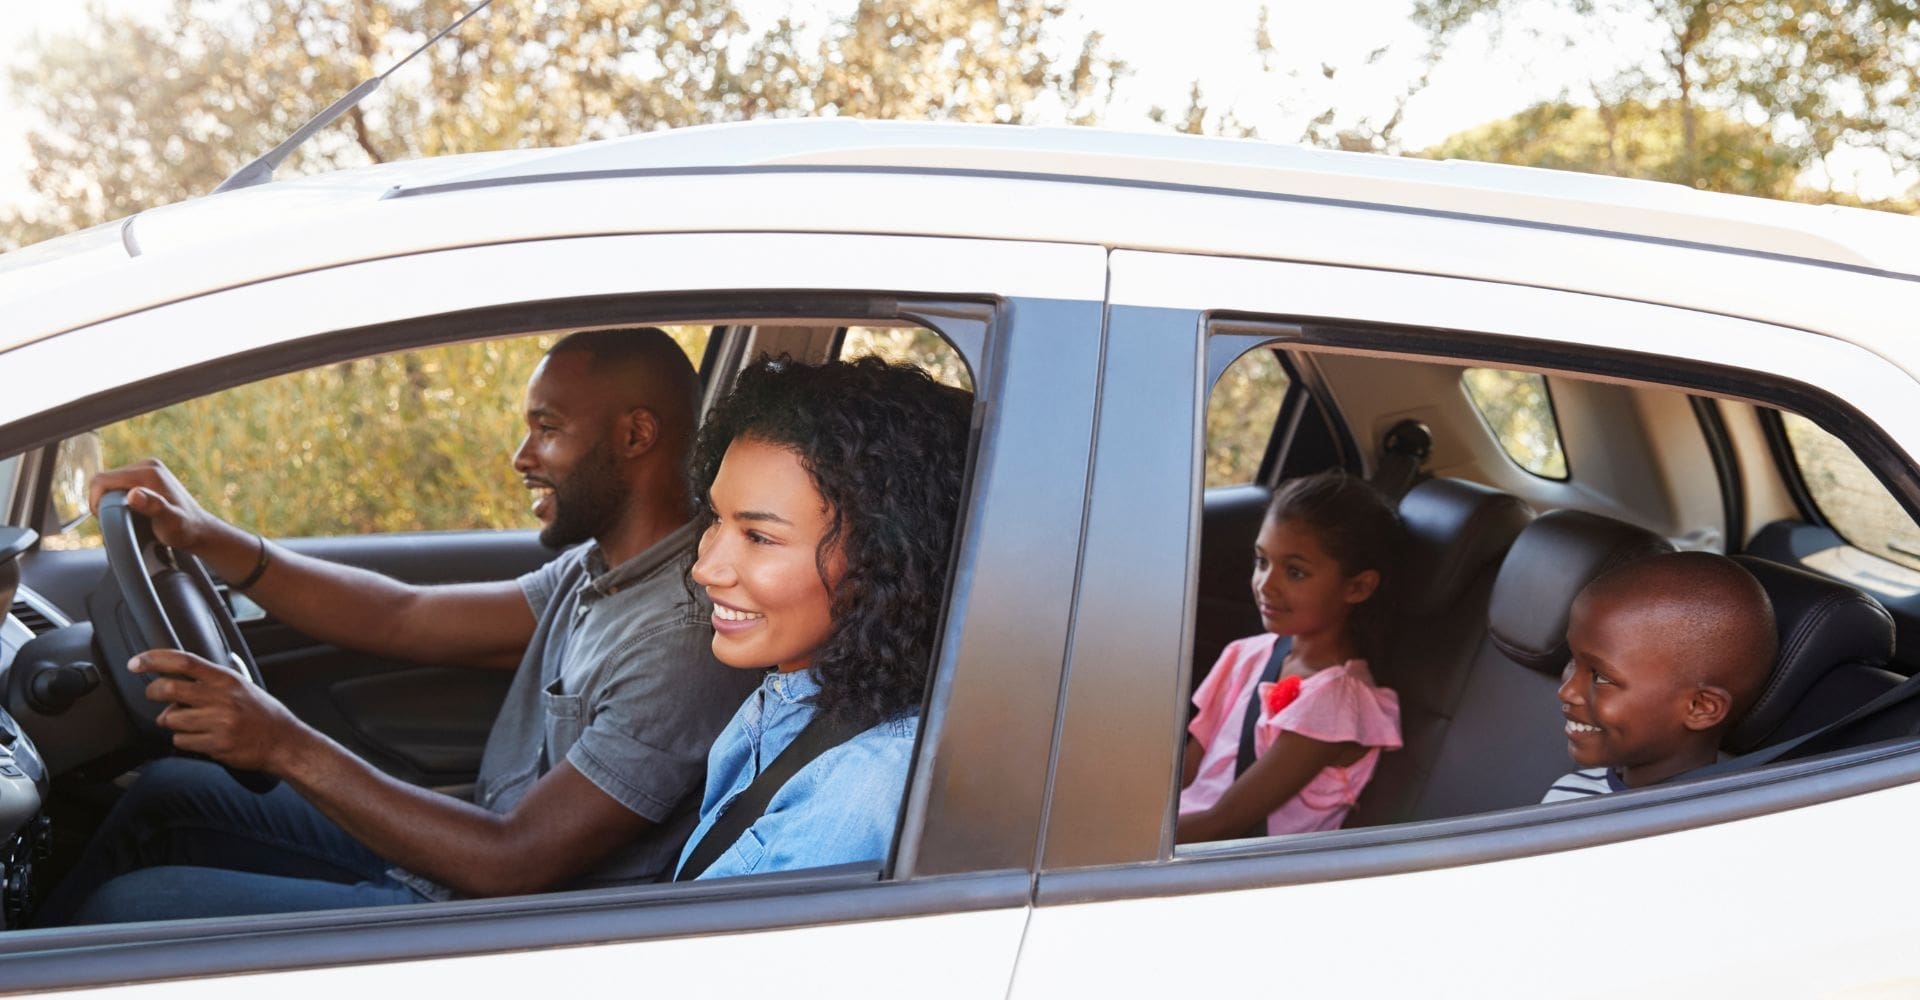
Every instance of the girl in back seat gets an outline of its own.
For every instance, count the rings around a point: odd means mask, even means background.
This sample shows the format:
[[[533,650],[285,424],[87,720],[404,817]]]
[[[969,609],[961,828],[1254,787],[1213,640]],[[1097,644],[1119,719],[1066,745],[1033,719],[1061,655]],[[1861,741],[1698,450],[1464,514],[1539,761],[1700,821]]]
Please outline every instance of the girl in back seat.
[[[1401,746],[1398,695],[1375,684],[1366,664],[1387,646],[1387,593],[1392,559],[1402,548],[1400,522],[1389,503],[1365,482],[1335,471],[1289,480],[1275,494],[1254,545],[1253,589],[1266,633],[1230,643],[1194,695],[1197,714],[1190,723],[1176,840],[1185,843],[1337,829],[1372,776],[1381,751]]]

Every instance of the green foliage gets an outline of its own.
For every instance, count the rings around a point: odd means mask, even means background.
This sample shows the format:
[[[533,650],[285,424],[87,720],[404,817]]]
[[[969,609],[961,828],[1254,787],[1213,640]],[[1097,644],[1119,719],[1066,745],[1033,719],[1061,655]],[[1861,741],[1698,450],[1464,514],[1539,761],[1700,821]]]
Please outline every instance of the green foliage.
[[[1576,33],[1559,40],[1570,51],[1592,38],[1652,24],[1664,39],[1658,53],[1626,52],[1612,74],[1591,81],[1596,104],[1604,110],[1654,110],[1672,136],[1653,157],[1666,178],[1715,190],[1763,191],[1777,188],[1780,169],[1821,163],[1833,151],[1845,146],[1887,154],[1898,168],[1920,164],[1920,9],[1910,0],[1420,0],[1413,17],[1441,48],[1471,24],[1487,26],[1497,45],[1507,27],[1537,23],[1536,15],[1557,10],[1578,15]],[[1589,169],[1603,169],[1604,160],[1588,159]]]
[[[1104,105],[1123,64],[1104,55],[1098,33],[1062,37],[1063,0],[861,0],[849,15],[814,32],[785,18],[764,31],[749,25],[729,0],[500,0],[389,79],[377,93],[302,147],[280,169],[286,175],[428,155],[567,144],[668,127],[804,114],[1021,123],[1042,105],[1075,121],[1090,121]],[[43,42],[12,73],[12,86],[38,125],[28,133],[28,181],[39,202],[0,220],[0,248],[22,245],[212,190],[225,176],[281,140],[360,81],[384,70],[471,5],[469,0],[177,0],[159,23],[113,18],[95,9],[80,33]]]
[[[957,352],[940,336],[928,329],[916,327],[897,328],[849,327],[839,356],[847,358],[872,355],[894,364],[916,364],[930,372],[936,380],[943,384],[972,391],[974,387],[972,374]]]
[[[208,510],[235,523],[290,537],[396,531],[532,527],[527,495],[509,461],[524,432],[522,409],[525,382],[554,336],[467,343],[385,355],[303,371],[219,392],[101,428],[105,462],[110,466],[148,456],[162,457]],[[703,327],[669,327],[668,331],[697,365],[709,332]]]
[[[1913,569],[1920,569],[1920,528],[1867,466],[1844,442],[1798,414],[1782,413],[1783,421],[1795,460],[1818,508],[1834,529],[1856,547]]]
[[[1774,142],[1766,130],[1740,123],[1719,112],[1701,112],[1696,119],[1698,154],[1690,157],[1683,144],[1679,108],[1674,102],[1651,105],[1630,100],[1618,105],[1585,108],[1558,101],[1535,105],[1513,116],[1458,133],[1420,155],[1432,157],[1506,163],[1695,185],[1712,190],[1777,198],[1790,197],[1800,172],[1807,166],[1807,151]]]
[[[1287,375],[1272,350],[1258,349],[1240,356],[1221,376],[1208,399],[1206,428],[1205,483],[1207,488],[1254,482],[1269,442],[1288,383]]]
[[[1488,369],[1466,369],[1461,377],[1470,398],[1508,455],[1523,468],[1536,475],[1564,480],[1568,474],[1566,462],[1544,377],[1534,373]]]

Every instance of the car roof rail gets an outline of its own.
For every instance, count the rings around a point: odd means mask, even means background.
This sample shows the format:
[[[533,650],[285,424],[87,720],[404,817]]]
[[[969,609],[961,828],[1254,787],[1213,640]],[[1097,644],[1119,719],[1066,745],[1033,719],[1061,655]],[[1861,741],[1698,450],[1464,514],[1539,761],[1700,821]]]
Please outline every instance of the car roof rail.
[[[431,37],[388,69],[362,82],[304,124],[285,140],[230,175],[212,190],[215,194],[265,183],[271,180],[274,170],[298,147],[314,134],[331,123],[380,87],[386,78],[445,36],[490,5],[494,0],[482,0]]]

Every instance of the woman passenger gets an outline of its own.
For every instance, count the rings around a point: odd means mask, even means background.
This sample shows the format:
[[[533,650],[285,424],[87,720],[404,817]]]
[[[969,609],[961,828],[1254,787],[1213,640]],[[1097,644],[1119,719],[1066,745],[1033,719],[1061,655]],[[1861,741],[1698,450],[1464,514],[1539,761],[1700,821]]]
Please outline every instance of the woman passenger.
[[[887,855],[908,774],[939,616],[959,501],[971,406],[969,394],[937,384],[921,369],[866,358],[816,365],[765,359],[745,369],[699,433],[691,463],[692,486],[706,524],[691,577],[713,601],[713,653],[729,667],[768,670],[767,677],[718,737],[711,750],[699,821],[682,855],[677,879],[705,878],[873,861]],[[744,811],[734,826],[751,816],[753,796],[740,797],[805,732],[799,748],[827,747],[785,780],[743,832],[709,835],[738,798]]]

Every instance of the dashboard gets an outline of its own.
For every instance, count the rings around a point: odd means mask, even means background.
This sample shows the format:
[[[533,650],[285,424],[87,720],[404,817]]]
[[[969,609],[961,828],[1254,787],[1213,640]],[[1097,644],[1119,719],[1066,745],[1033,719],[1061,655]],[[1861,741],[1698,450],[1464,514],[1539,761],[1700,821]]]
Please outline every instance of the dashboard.
[[[0,927],[18,927],[29,905],[34,863],[46,854],[50,823],[41,809],[48,789],[48,773],[44,759],[21,723],[4,705],[0,705]],[[12,704],[17,680],[13,668],[22,648],[37,635],[17,614],[10,612],[0,624],[0,689],[8,693],[7,702]],[[23,589],[14,596],[14,608],[23,608],[28,619],[46,623],[47,632],[67,623],[50,604]]]

